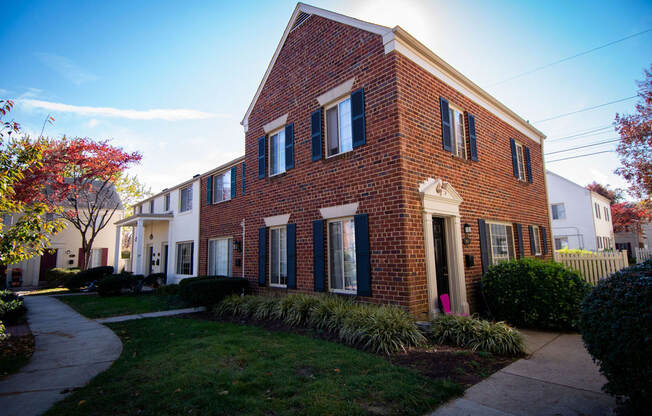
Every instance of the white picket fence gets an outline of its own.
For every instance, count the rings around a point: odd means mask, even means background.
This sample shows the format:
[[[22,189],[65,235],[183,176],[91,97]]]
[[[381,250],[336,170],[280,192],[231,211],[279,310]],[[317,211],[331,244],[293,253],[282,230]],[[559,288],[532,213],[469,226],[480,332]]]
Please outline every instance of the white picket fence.
[[[607,277],[611,274],[623,268],[628,267],[628,258],[626,249],[621,251],[595,252],[588,254],[565,253],[555,252],[554,255],[555,261],[559,262],[575,270],[579,271],[587,282],[591,284],[596,284],[599,280]]]
[[[640,248],[636,248],[635,251],[635,256],[637,263],[639,263],[648,260],[652,258],[652,250],[650,249]]]

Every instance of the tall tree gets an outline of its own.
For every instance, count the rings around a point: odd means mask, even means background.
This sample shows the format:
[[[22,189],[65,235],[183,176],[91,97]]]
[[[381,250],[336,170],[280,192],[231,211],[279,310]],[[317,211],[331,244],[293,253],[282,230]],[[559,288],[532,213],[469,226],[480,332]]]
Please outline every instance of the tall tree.
[[[621,202],[611,205],[612,220],[615,232],[628,231],[633,231],[640,232],[642,224],[652,220],[652,210],[648,209],[644,204],[640,203]]]
[[[645,70],[645,80],[637,82],[640,100],[636,105],[636,113],[629,115],[616,114],[615,127],[621,138],[617,151],[622,165],[616,172],[625,178],[630,184],[629,192],[638,199],[642,199],[648,203],[652,194],[652,64],[649,70]]]
[[[130,175],[125,172],[123,172],[119,177],[114,184],[119,195],[123,205],[126,209],[129,215],[133,214],[133,207],[138,201],[152,196],[151,188],[140,182],[136,175]]]
[[[65,138],[44,141],[43,162],[39,168],[31,170],[15,187],[18,197],[26,203],[44,203],[52,207],[61,207],[60,217],[66,220],[80,232],[82,243],[81,255],[78,266],[83,269],[87,267],[94,241],[100,232],[110,223],[115,214],[122,206],[115,184],[130,166],[140,161],[142,157],[138,152],[129,153],[118,147],[112,146],[106,141],[97,141],[87,138]]]
[[[10,113],[15,103],[9,100],[0,100],[0,214],[4,223],[0,226],[0,267],[19,262],[40,254],[49,247],[49,239],[63,228],[63,222],[59,220],[49,220],[48,214],[55,211],[45,203],[36,203],[28,204],[17,197],[15,186],[33,171],[42,167],[42,160],[44,149],[44,143],[40,140],[33,142],[23,135],[19,123],[2,119]]]
[[[591,182],[593,183],[587,185],[586,189],[597,193],[609,199],[611,205],[612,204],[617,203],[623,200],[623,189],[613,189],[608,185],[603,185],[595,181]]]

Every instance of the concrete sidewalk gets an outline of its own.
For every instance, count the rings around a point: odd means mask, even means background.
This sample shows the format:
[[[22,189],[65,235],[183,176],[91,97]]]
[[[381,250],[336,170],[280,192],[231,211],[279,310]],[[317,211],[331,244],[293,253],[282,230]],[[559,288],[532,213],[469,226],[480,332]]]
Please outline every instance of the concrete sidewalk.
[[[102,324],[109,323],[122,322],[132,320],[147,318],[152,318],[165,317],[186,314],[206,311],[206,307],[196,307],[163,311],[153,312],[138,314],[126,315],[122,315],[104,318],[95,319],[94,321]]]
[[[601,388],[606,382],[584,347],[580,335],[521,331],[525,334],[529,358],[518,360],[467,390],[462,398],[450,402],[438,409],[432,416],[461,416],[482,415],[497,416],[526,415],[557,415],[570,416],[589,415],[596,416],[613,414],[616,400],[602,392]]]
[[[94,321],[84,317],[62,302],[50,296],[29,296],[24,298],[28,311],[27,318],[31,329],[35,337],[35,351],[29,363],[17,373],[0,381],[0,413],[7,416],[29,416],[41,414],[76,388],[83,386],[98,374],[106,370],[121,355],[122,347],[120,339],[108,328]]]

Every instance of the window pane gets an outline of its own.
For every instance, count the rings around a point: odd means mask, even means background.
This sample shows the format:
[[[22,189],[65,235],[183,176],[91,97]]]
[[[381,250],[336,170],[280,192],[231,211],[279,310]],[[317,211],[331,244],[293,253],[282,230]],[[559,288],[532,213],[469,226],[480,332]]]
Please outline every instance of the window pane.
[[[344,272],[344,289],[353,291],[357,290],[356,258],[355,253],[355,237],[354,220],[347,220],[342,222],[343,240]]]
[[[222,200],[230,200],[231,194],[231,172],[230,170],[222,175],[221,174],[222,190]]]
[[[270,174],[274,175],[285,171],[285,133],[283,129],[277,133],[271,136],[270,141]]]
[[[524,164],[523,149],[521,145],[517,145],[516,150],[517,148],[517,153],[518,169],[519,179],[524,180],[525,180],[525,173]]]
[[[341,147],[340,151],[343,152],[347,151],[352,150],[352,134],[351,111],[351,104],[350,98],[338,104],[339,110],[339,118],[340,128],[339,132],[340,136]]]
[[[287,285],[287,243],[286,228],[282,228],[278,230],[279,232],[279,280],[281,285]]]
[[[328,154],[333,155],[339,153],[339,144],[338,121],[338,108],[337,106],[327,110],[326,114],[327,132],[327,138]]]
[[[272,284],[280,284],[279,267],[279,229],[271,229],[270,236],[270,243],[271,247],[270,254],[270,280]]]
[[[511,226],[506,226],[506,236],[507,240],[508,248],[509,259],[511,260],[515,259],[514,241],[513,236],[513,230]]]
[[[509,249],[508,242],[507,233],[505,225],[499,224],[490,224],[491,240],[492,264],[496,264],[502,261],[509,260]]]
[[[216,274],[220,276],[229,276],[229,260],[228,256],[229,252],[229,239],[220,239],[222,240],[217,240],[216,245],[217,252],[216,255],[217,261]]]
[[[343,262],[342,237],[342,226],[341,222],[331,222],[328,227],[329,235],[329,249],[330,281],[330,289],[344,289],[343,275],[344,277]]]
[[[215,254],[216,248],[216,241],[214,240],[210,240],[208,244],[209,244],[208,253],[208,274],[211,275],[216,275],[216,252]]]
[[[451,133],[452,141],[454,145],[455,149],[455,154],[459,157],[466,158],[466,147],[464,129],[464,121],[462,113],[451,108],[449,109],[451,124]]]

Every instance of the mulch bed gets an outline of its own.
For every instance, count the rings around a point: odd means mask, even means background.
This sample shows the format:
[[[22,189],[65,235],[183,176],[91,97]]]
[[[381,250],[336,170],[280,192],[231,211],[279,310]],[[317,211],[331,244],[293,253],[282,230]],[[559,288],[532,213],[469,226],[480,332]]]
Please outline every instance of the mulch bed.
[[[6,329],[11,336],[0,345],[0,378],[16,372],[24,365],[28,362],[34,351],[34,337],[26,324],[7,326]]]
[[[469,350],[447,346],[431,346],[427,348],[411,349],[404,353],[397,353],[389,356],[378,354],[396,365],[412,368],[427,377],[438,380],[445,379],[455,382],[467,388],[475,384],[518,359],[519,358],[500,356],[484,352],[474,352]],[[272,331],[289,332],[333,342],[339,342],[338,338],[330,332],[306,328],[291,327],[279,320],[258,320],[251,318],[218,318],[212,312],[202,312],[177,316],[182,318],[234,323],[245,325],[254,325]]]

